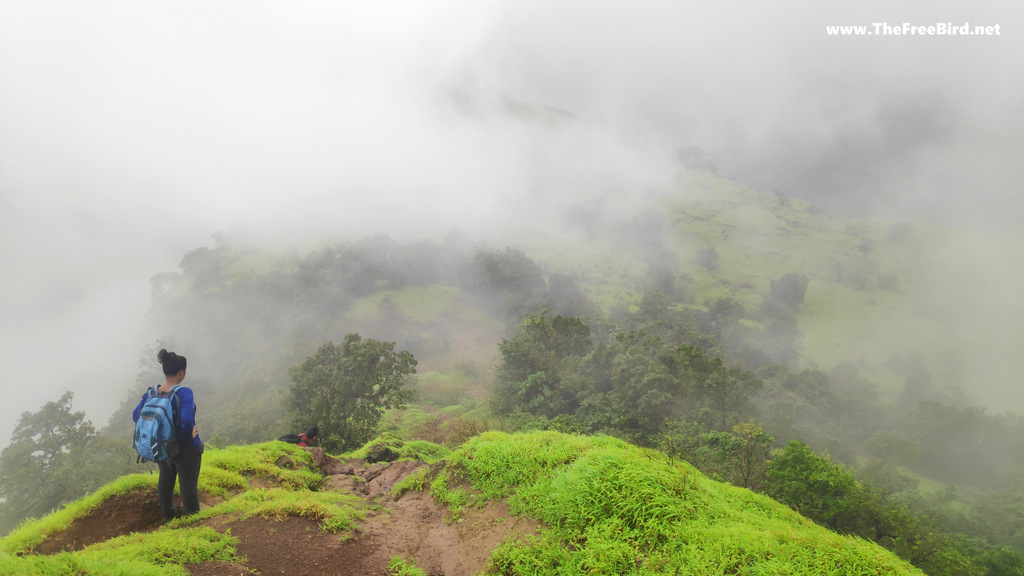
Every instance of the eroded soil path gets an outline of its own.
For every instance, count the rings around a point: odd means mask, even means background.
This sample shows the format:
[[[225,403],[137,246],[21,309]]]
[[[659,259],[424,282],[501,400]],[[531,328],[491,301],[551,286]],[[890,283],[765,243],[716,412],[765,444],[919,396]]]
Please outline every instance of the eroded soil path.
[[[472,576],[484,570],[491,551],[507,537],[533,533],[539,524],[532,520],[511,516],[503,503],[492,502],[481,508],[466,507],[457,522],[450,522],[448,510],[424,492],[407,492],[397,498],[390,494],[395,483],[425,464],[409,461],[369,464],[361,460],[338,461],[313,448],[311,452],[316,463],[325,474],[324,489],[344,491],[359,495],[374,505],[352,535],[347,538],[323,531],[316,521],[298,517],[280,519],[255,517],[243,520],[220,516],[208,519],[202,524],[237,537],[240,561],[235,563],[216,562],[185,566],[192,576],[259,575],[318,576],[326,575],[385,576],[389,562],[396,557],[409,561],[432,576]],[[155,490],[110,498],[90,515],[75,520],[67,530],[51,536],[36,549],[36,553],[47,554],[75,550],[123,534],[156,530],[160,525],[160,510]],[[203,498],[203,507],[215,504],[214,498]]]

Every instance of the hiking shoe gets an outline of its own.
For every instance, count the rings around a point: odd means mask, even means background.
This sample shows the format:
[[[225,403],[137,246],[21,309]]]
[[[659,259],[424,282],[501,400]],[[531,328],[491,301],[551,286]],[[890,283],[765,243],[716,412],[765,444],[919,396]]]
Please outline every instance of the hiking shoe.
[[[182,517],[187,515],[187,514],[183,506],[175,506],[172,510],[172,514],[170,517],[164,516],[163,522],[167,523],[171,521]]]

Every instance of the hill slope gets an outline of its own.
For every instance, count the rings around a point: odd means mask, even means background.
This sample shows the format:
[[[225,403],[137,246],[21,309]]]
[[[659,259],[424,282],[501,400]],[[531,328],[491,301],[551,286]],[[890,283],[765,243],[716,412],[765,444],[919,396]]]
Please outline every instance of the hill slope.
[[[201,480],[203,504],[200,514],[161,527],[155,502],[155,475],[127,476],[42,519],[27,522],[0,541],[0,571],[4,574],[226,574],[257,570],[263,574],[427,574],[677,574],[917,574],[921,573],[874,544],[829,532],[766,497],[708,479],[690,466],[609,437],[581,437],[549,432],[510,435],[491,431],[472,439],[452,453],[423,441],[390,446],[401,460],[369,464],[381,451],[364,450],[339,459],[276,442],[208,451]]]
[[[1024,308],[1015,294],[1024,283],[1024,271],[1010,264],[1024,259],[1024,240],[1019,233],[975,230],[934,223],[839,217],[800,200],[771,195],[709,173],[689,171],[672,188],[627,194],[577,182],[560,182],[534,217],[519,223],[514,232],[496,233],[478,245],[440,243],[447,258],[464,249],[468,262],[481,246],[509,246],[538,264],[550,288],[555,274],[569,277],[602,315],[636,306],[647,288],[664,291],[676,305],[703,307],[717,297],[732,297],[744,305],[744,322],[761,329],[766,326],[760,307],[773,281],[792,273],[808,277],[806,297],[796,317],[799,333],[796,358],[800,367],[827,371],[844,364],[853,365],[892,401],[903,390],[911,363],[926,369],[937,392],[997,411],[1024,412],[1024,398],[1017,389],[1015,376],[1024,371],[1024,358],[1015,352],[1021,346]],[[360,296],[347,308],[339,306],[315,318],[322,333],[354,331],[420,348],[416,354],[426,370],[451,371],[456,364],[470,362],[485,368],[491,363],[506,320],[492,310],[480,308],[456,279],[433,279],[435,283],[382,288]],[[374,266],[393,266],[391,273],[409,275],[439,256],[429,251],[416,252],[416,244],[372,237],[350,244],[358,258],[372,259]],[[269,269],[293,273],[296,263],[263,252],[244,256],[226,255],[219,273],[239,279],[264,277]],[[161,326],[160,334],[175,333],[192,343],[191,333]],[[290,317],[272,322],[289,327],[299,323]],[[371,266],[344,271],[354,278]],[[386,261],[396,253],[407,254],[400,260]],[[311,268],[309,255],[300,265]],[[554,312],[576,316],[576,310]],[[259,302],[269,309],[275,302]]]
[[[795,370],[841,368],[866,380],[886,404],[896,404],[912,379],[925,385],[908,404],[927,399],[959,406],[980,406],[996,412],[1024,412],[1017,376],[1024,368],[1024,357],[1015,352],[1023,342],[1024,308],[1014,289],[1024,283],[1022,270],[1001,264],[1024,259],[1020,234],[990,234],[934,224],[836,218],[798,200],[766,194],[713,174],[691,171],[669,189],[627,194],[571,182],[547,195],[553,199],[511,232],[476,242],[454,232],[442,240],[397,240],[383,234],[318,246],[301,256],[298,248],[248,245],[220,236],[214,248],[199,248],[185,255],[179,272],[154,276],[154,301],[149,320],[154,337],[186,345],[207,389],[219,395],[208,400],[223,413],[204,412],[212,441],[222,444],[260,440],[234,416],[261,405],[261,420],[286,425],[279,398],[289,383],[288,369],[328,341],[339,341],[349,332],[390,342],[416,355],[427,402],[440,406],[485,399],[489,373],[498,360],[497,346],[521,319],[546,307],[554,314],[573,316],[592,313],[591,331],[623,329],[621,320],[636,311],[648,290],[664,292],[671,307],[705,310],[719,298],[733,298],[744,331],[722,348],[763,351],[767,359]],[[807,278],[806,293],[789,323],[776,330],[762,308],[773,282],[791,274]],[[746,364],[756,370],[760,358]]]
[[[1021,346],[1024,305],[1012,294],[1024,284],[1024,271],[1010,264],[1024,259],[1024,238],[1016,232],[971,229],[936,223],[837,216],[803,201],[765,193],[710,173],[691,171],[672,188],[625,201],[596,195],[571,207],[557,227],[547,223],[513,240],[548,270],[571,273],[579,280],[585,294],[605,310],[638,302],[643,288],[652,286],[651,269],[671,271],[678,301],[688,297],[692,306],[704,306],[715,297],[730,296],[743,303],[748,321],[760,327],[759,308],[773,281],[793,272],[809,278],[805,302],[796,317],[801,335],[798,348],[800,367],[830,370],[841,364],[853,364],[886,393],[898,394],[906,383],[906,360],[917,361],[930,372],[936,390],[963,392],[968,402],[999,411],[1024,412],[1024,399],[1015,383],[1024,366],[1024,358],[1014,351]],[[701,250],[714,251],[714,265],[700,259]]]

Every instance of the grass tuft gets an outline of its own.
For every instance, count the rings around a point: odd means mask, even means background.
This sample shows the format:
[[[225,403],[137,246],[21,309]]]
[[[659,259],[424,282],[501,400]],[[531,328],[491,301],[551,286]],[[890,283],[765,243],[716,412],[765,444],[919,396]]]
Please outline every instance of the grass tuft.
[[[406,492],[411,491],[423,491],[427,482],[426,478],[429,471],[429,467],[422,467],[407,475],[399,481],[394,484],[391,490],[391,494],[397,498]]]
[[[392,576],[428,576],[428,573],[424,570],[418,567],[411,561],[406,561],[399,557],[394,557],[389,561],[388,568],[388,574]]]
[[[191,525],[208,518],[228,514],[237,514],[240,521],[255,516],[282,520],[289,516],[296,516],[320,521],[321,529],[330,532],[346,532],[351,529],[355,521],[365,517],[365,509],[361,498],[347,493],[333,491],[319,492],[298,491],[281,488],[249,490],[236,497],[193,515],[174,521],[174,525]]]
[[[662,455],[612,438],[571,436],[547,431],[512,435],[490,431],[467,442],[454,453],[447,466],[431,484],[436,499],[457,508],[473,498],[507,500],[513,512],[537,518],[547,525],[535,537],[505,541],[492,555],[487,573],[504,575],[587,574],[648,575],[657,574],[781,574],[794,575],[921,574],[918,570],[873,543],[835,534],[816,525],[768,497],[708,479],[686,463],[674,463]],[[467,485],[453,491],[447,487],[453,477]]]

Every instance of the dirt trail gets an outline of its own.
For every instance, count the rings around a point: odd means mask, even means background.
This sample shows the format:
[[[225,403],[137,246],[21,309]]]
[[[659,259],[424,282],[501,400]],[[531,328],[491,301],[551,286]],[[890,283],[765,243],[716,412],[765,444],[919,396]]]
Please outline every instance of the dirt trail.
[[[402,461],[369,465],[361,460],[342,462],[324,455],[319,449],[310,449],[317,464],[325,474],[324,489],[340,490],[360,495],[370,503],[377,503],[357,527],[355,536],[343,541],[339,535],[322,531],[316,521],[295,517],[280,520],[255,517],[242,521],[221,517],[208,518],[203,524],[238,538],[238,554],[244,561],[237,563],[219,562],[185,566],[193,576],[220,576],[234,574],[309,576],[335,575],[358,576],[384,576],[391,558],[398,557],[412,562],[432,576],[471,576],[483,570],[490,552],[507,536],[533,533],[539,524],[534,521],[510,516],[504,503],[489,503],[483,508],[464,508],[460,522],[445,522],[449,512],[424,492],[407,492],[396,500],[390,493],[394,484],[425,463]],[[47,554],[73,550],[123,534],[156,530],[160,524],[160,510],[154,490],[109,498],[89,516],[75,520],[67,530],[51,536],[36,549],[36,553]],[[203,500],[204,507],[213,504],[213,500]]]

